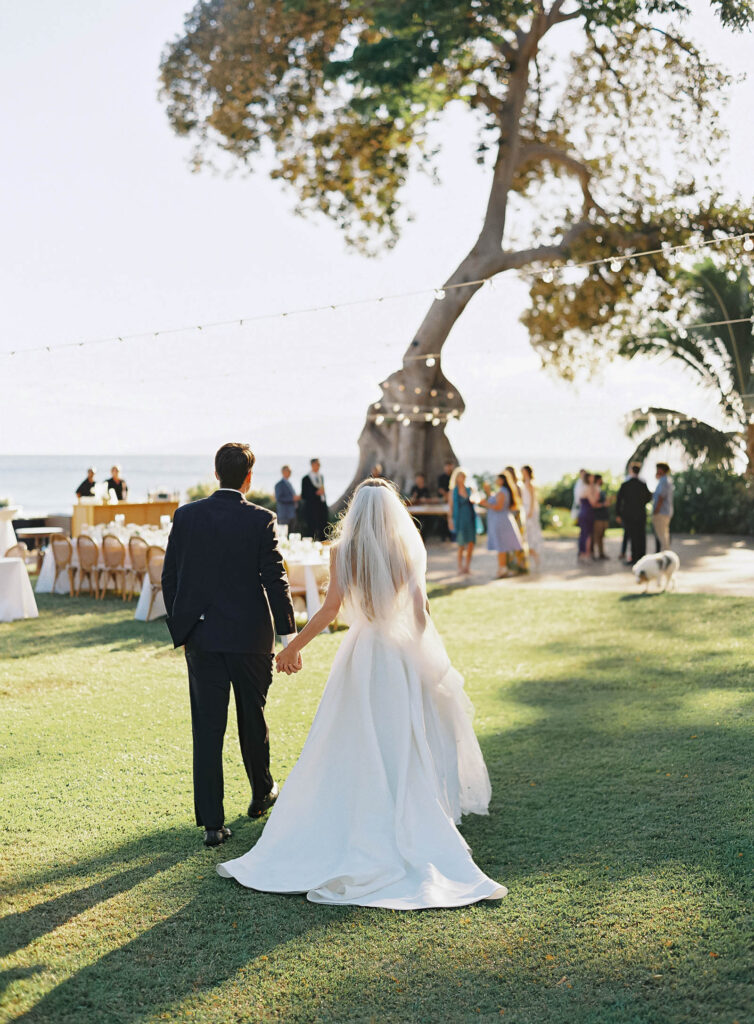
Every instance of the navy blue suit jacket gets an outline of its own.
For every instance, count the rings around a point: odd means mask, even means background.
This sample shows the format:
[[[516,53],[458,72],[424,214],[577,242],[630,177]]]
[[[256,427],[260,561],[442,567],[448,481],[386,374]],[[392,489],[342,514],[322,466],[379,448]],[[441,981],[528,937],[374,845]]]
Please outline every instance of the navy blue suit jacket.
[[[278,545],[276,518],[271,511],[247,502],[239,491],[218,490],[208,498],[182,506],[176,511],[164,561],[162,580],[168,625],[175,647],[183,645],[190,633],[195,632],[192,638],[203,650],[233,653],[274,651],[275,631],[284,636],[296,631],[293,607],[283,559]]]

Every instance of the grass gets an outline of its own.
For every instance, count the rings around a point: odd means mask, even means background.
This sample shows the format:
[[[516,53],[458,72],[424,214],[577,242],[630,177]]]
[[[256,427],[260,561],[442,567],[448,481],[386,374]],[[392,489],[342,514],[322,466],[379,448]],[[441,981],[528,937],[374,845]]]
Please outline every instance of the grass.
[[[743,1024],[754,1019],[752,779],[751,599],[676,595],[641,598],[502,587],[438,594],[432,611],[477,708],[477,729],[493,780],[491,817],[465,819],[463,830],[482,869],[511,889],[500,905],[410,913],[314,906],[301,897],[255,894],[215,875],[214,863],[250,848],[263,826],[242,816],[248,797],[233,725],[226,746],[226,803],[235,835],[229,848],[207,851],[192,823],[188,697],[182,657],[167,648],[164,625],[136,623],[121,603],[42,597],[39,619],[0,627],[0,713],[4,903],[0,925],[0,1019],[85,1024],[158,1021],[421,1022],[505,1021],[520,1024]],[[283,780],[299,752],[340,637],[334,634],[311,645],[304,674],[275,681],[269,704],[275,774]]]

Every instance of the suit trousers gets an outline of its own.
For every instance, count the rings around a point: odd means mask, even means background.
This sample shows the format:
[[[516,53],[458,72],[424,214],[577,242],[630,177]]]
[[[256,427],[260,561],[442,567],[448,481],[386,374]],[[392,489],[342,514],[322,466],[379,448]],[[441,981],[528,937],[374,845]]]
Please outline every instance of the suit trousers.
[[[202,650],[189,639],[185,649],[189,680],[193,742],[193,775],[196,824],[205,828],[218,828],[224,824],[224,786],[222,756],[231,684],[234,692],[241,755],[254,797],[263,798],[274,786],[270,770],[269,734],[264,714],[267,693],[272,680],[273,653],[222,653]]]
[[[630,544],[631,555],[630,556],[632,565],[646,554],[646,514],[640,516],[636,517],[623,517],[624,530]]]

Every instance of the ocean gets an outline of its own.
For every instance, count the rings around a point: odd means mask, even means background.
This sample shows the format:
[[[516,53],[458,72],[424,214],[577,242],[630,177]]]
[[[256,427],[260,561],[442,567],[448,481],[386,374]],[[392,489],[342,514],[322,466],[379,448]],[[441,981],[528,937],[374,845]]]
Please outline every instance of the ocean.
[[[205,455],[166,455],[102,455],[0,455],[0,499],[7,498],[14,504],[21,506],[26,517],[71,513],[77,487],[85,477],[89,464],[97,469],[96,479],[103,481],[109,477],[111,464],[118,461],[129,489],[129,500],[145,500],[148,491],[180,492],[184,499],[188,487],[213,479],[212,457]],[[309,467],[307,457],[287,454],[258,456],[253,479],[253,488],[271,492],[280,475],[280,468],[285,462],[291,465],[296,486]],[[320,456],[328,498],[333,503],[348,485],[356,466],[356,453],[352,456]],[[525,457],[509,461],[518,466],[527,461],[532,463],[539,484],[553,482],[566,473],[575,472],[580,464],[577,460],[558,458],[533,459]],[[465,457],[463,461],[471,473],[496,472],[500,469],[494,456]],[[590,463],[601,470],[621,471],[613,458]]]

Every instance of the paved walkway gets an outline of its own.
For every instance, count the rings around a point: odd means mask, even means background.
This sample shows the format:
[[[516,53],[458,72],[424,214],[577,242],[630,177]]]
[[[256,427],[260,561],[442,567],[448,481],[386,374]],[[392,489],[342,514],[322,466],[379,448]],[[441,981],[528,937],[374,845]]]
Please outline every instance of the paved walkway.
[[[456,547],[448,543],[429,544],[428,579],[433,586],[461,587],[470,585],[491,584],[501,587],[533,586],[557,589],[578,589],[635,592],[639,589],[630,570],[619,562],[620,544],[619,539],[608,539],[604,545],[610,560],[581,565],[576,560],[576,540],[549,539],[544,542],[540,569],[525,575],[496,580],[496,554],[486,550],[486,538],[482,537],[474,554],[471,577],[458,576]],[[754,597],[754,538],[722,535],[674,536],[672,546],[680,560],[680,569],[676,578],[678,592]],[[648,550],[654,552],[654,539],[648,536]]]

